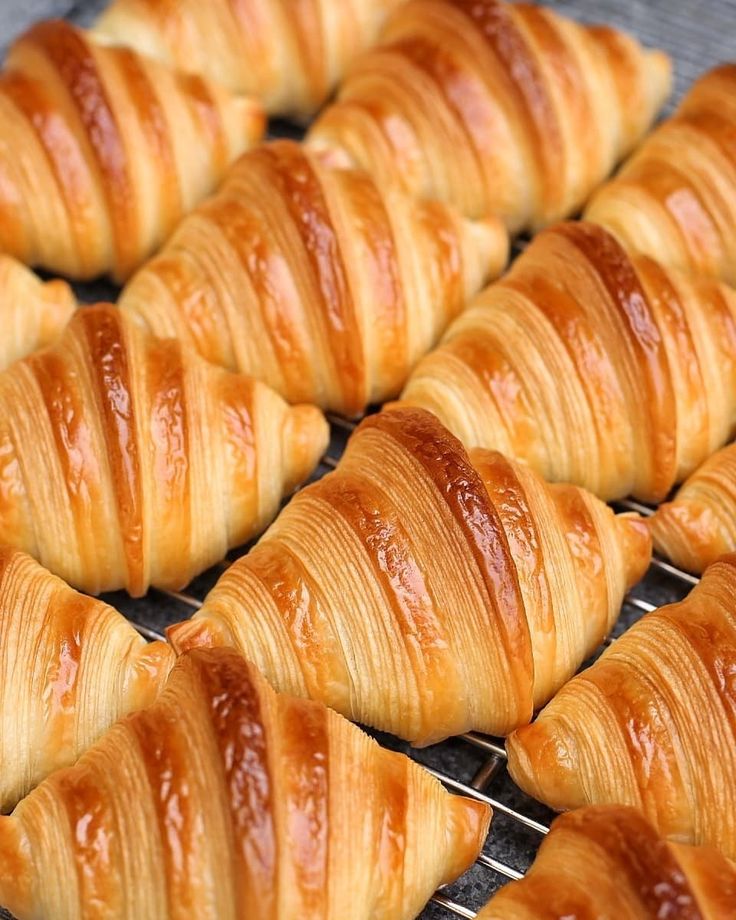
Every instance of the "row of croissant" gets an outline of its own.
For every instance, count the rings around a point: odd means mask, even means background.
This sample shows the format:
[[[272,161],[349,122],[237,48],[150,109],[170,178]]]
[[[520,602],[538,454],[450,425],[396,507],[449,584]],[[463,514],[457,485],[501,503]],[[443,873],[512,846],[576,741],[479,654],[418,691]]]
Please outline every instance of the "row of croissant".
[[[733,869],[713,851],[664,842],[658,835],[736,855],[733,558],[714,564],[687,602],[648,616],[580,677],[569,679],[610,630],[626,592],[648,567],[651,543],[698,571],[734,544],[732,455],[716,454],[650,522],[613,514],[600,500],[628,495],[658,501],[731,437],[736,419],[736,296],[726,286],[736,265],[736,67],[712,71],[588,206],[588,222],[557,224],[539,234],[507,275],[464,306],[507,260],[507,231],[540,228],[576,210],[649,125],[669,86],[668,61],[609,28],[584,28],[541,8],[489,0],[410,0],[390,17],[377,48],[358,60],[302,146],[279,141],[248,152],[229,170],[217,194],[189,212],[157,256],[131,276],[118,305],[77,310],[63,281],[44,285],[10,259],[1,268],[27,309],[8,303],[7,359],[62,336],[0,374],[0,542],[10,544],[0,564],[0,804],[17,810],[0,821],[0,899],[20,917],[412,917],[437,885],[458,876],[477,855],[489,822],[486,808],[448,795],[408,760],[380,750],[335,712],[424,744],[470,729],[508,735],[509,767],[520,786],[557,809],[622,802],[639,810],[592,809],[558,822],[528,879],[495,898],[489,916],[537,916],[553,902],[561,917],[581,903],[615,905],[620,915],[659,916],[674,897],[725,918],[736,901]],[[243,88],[229,68],[281,3],[238,4],[245,28],[232,28],[233,3],[177,4],[150,14],[146,4],[117,0],[93,36],[60,22],[38,25],[14,45],[0,87],[0,249],[72,277],[131,274],[261,131],[257,105],[114,44],[118,40]],[[324,450],[329,431],[317,406],[350,415],[401,394],[403,403],[363,422],[334,473],[298,492],[255,548],[228,569],[197,615],[148,647],[112,608],[77,594],[20,551],[85,591],[177,588],[269,525],[284,494],[308,477]],[[305,66],[306,42],[263,37],[280,90],[254,89],[272,111],[309,111],[291,79]],[[327,5],[316,59],[325,68],[332,40],[367,41],[387,3]],[[305,3],[287,26],[319,35]],[[581,852],[596,883],[581,876]],[[560,691],[532,726],[532,714]]]

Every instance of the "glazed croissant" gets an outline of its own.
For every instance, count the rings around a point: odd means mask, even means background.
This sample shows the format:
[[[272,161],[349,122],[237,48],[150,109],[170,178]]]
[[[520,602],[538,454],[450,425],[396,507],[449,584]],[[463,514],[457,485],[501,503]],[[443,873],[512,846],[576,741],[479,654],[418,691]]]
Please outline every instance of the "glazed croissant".
[[[195,71],[222,83],[233,91],[260,99],[270,114],[307,118],[319,108],[342,76],[351,59],[374,41],[387,12],[402,0],[308,0],[296,3],[285,0],[206,0],[180,0],[176,4],[159,0],[114,0],[93,28],[98,39],[128,46],[181,69]]]
[[[76,307],[75,298],[69,286],[60,279],[44,283],[23,265],[11,257],[0,255],[0,351],[0,372],[17,359],[52,342],[61,331]]]
[[[0,819],[0,900],[21,920],[80,920],[94,917],[130,920],[195,917],[205,920],[321,918],[414,918],[438,885],[451,881],[473,862],[483,843],[491,814],[485,804],[447,794],[435,779],[405,756],[384,750],[352,724],[318,704],[275,694],[254,668],[232,650],[195,651],[178,662],[161,697],[151,707],[119,722],[73,767],[55,773],[18,805],[12,816]]]
[[[557,818],[532,867],[524,879],[505,886],[478,915],[478,920],[564,920],[587,917],[605,920],[658,920],[668,917],[691,918],[695,920],[727,920],[736,913],[736,867],[711,847],[694,847],[664,840],[641,814],[632,808],[609,806],[583,809]]]
[[[568,683],[530,726],[518,730],[507,741],[510,774],[523,790],[560,811],[591,804],[619,803],[635,806],[645,813],[662,835],[684,842],[713,845],[731,859],[736,858],[736,767],[736,684],[733,678],[736,666],[736,555],[727,555],[710,567],[685,601],[662,608],[648,615],[615,642],[595,664]]]
[[[432,410],[466,444],[495,448],[529,463],[548,480],[573,482],[608,500],[631,495],[657,502],[730,438],[736,423],[736,293],[711,279],[694,279],[665,269],[647,257],[630,257],[607,230],[586,222],[558,224],[539,234],[501,282],[488,287],[448,330],[440,346],[421,361],[406,385],[402,400]]]
[[[736,551],[736,444],[731,444],[710,457],[685,483],[672,501],[661,505],[649,521],[655,546],[660,553],[682,568],[699,573],[724,553]]]
[[[218,184],[231,160],[261,137],[264,116],[254,102],[233,96],[200,78],[177,73],[132,51],[99,47],[84,32],[61,20],[37,24],[12,45],[0,81],[0,249],[23,261],[81,280],[108,272],[121,281],[164,241],[181,216]]]
[[[608,27],[580,25],[541,6],[497,0],[412,0],[401,5],[384,29],[379,47],[359,58],[341,85],[336,103],[328,107],[308,134],[309,144],[333,153],[334,159],[367,167],[382,183],[396,181],[415,197],[449,201],[471,217],[500,213],[511,231],[535,229],[576,212],[618,161],[645,133],[670,90],[670,61],[662,52],[645,50],[630,37]]]
[[[120,306],[140,318],[158,335],[175,335],[196,348],[208,360],[243,371],[271,385],[290,402],[306,401],[349,415],[360,414],[368,404],[397,396],[416,360],[434,344],[445,327],[489,277],[499,274],[507,258],[508,238],[497,219],[472,224],[439,203],[417,204],[398,192],[381,192],[364,172],[327,169],[295,143],[281,140],[249,153],[233,168],[219,193],[186,218],[160,254],[140,270],[123,292]]]
[[[328,426],[316,407],[289,407],[266,386],[211,366],[173,341],[152,339],[110,305],[79,310],[56,345],[16,363],[0,377],[0,542],[21,548],[68,582],[90,593],[125,587],[132,595],[144,594],[149,585],[175,589],[224,556],[229,547],[246,541],[272,519],[284,494],[309,474],[327,445]]]
[[[588,206],[587,218],[605,225],[633,250],[646,253],[667,264],[697,273],[711,275],[736,285],[736,62],[716,68],[697,81],[682,103],[675,115],[654,132],[624,166],[618,176],[599,191]]]
[[[0,548],[0,810],[7,810],[52,771],[70,764],[124,713],[144,707],[155,699],[174,661],[170,647],[160,641],[148,645],[119,613],[100,601],[78,594],[19,550]]]
[[[634,516],[615,517],[609,508],[576,487],[548,486],[527,468],[490,451],[467,453],[430,413],[405,408],[367,417],[351,438],[337,470],[298,493],[256,547],[226,571],[195,618],[171,628],[168,635],[178,652],[199,645],[231,645],[241,650],[282,691],[318,699],[352,719],[424,745],[471,728],[499,735],[531,720],[532,711],[552,695],[602,640],[617,616],[625,591],[646,571],[651,547],[645,524]]]

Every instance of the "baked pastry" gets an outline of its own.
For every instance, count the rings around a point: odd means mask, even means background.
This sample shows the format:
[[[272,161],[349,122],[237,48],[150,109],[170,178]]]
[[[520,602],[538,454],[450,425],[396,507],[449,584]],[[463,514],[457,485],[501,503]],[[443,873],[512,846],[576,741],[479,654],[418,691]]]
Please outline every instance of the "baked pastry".
[[[659,552],[678,566],[692,572],[701,573],[722,554],[736,551],[736,444],[731,444],[714,454],[685,482],[672,501],[661,505],[649,521],[655,546]]]
[[[0,818],[0,899],[19,920],[80,920],[93,917],[127,920],[254,918],[414,918],[439,884],[451,881],[472,863],[484,842],[491,810],[481,802],[449,795],[431,775],[405,756],[383,749],[349,722],[316,703],[277,695],[253,667],[232,650],[197,651],[179,660],[156,704],[117,723],[76,765],[54,774],[18,805],[12,816]]]
[[[663,52],[646,50],[630,37],[609,27],[580,25],[542,6],[498,0],[412,0],[401,5],[386,25],[377,48],[358,59],[339,88],[337,101],[325,110],[309,133],[308,142],[340,162],[350,162],[370,170],[384,184],[393,180],[414,196],[449,201],[470,217],[501,214],[510,230],[535,229],[576,212],[619,160],[641,139],[670,91],[671,63]]]
[[[728,555],[712,565],[684,602],[660,608],[642,619],[611,646],[595,664],[568,683],[530,726],[518,730],[507,741],[510,774],[523,790],[558,810],[569,810],[591,804],[626,804],[639,808],[663,835],[683,842],[715,846],[731,859],[736,858],[736,743],[736,682],[736,555]]]
[[[177,335],[209,360],[248,373],[272,386],[291,402],[309,402],[349,415],[360,414],[368,404],[397,396],[413,365],[436,341],[446,326],[487,279],[500,273],[508,256],[508,236],[497,218],[472,224],[440,203],[417,204],[398,192],[381,192],[364,172],[328,170],[295,142],[278,141],[245,155],[229,174],[220,191],[184,220],[160,254],[141,269],[124,290],[120,307],[143,319],[156,335]]]
[[[611,628],[627,589],[642,576],[649,563],[650,543],[645,524],[635,516],[615,516],[609,508],[574,486],[548,486],[526,467],[487,451],[468,452],[430,413],[405,408],[367,417],[352,437],[336,471],[299,492],[253,550],[229,567],[194,618],[171,628],[168,637],[179,652],[195,646],[231,645],[239,649],[282,691],[319,700],[352,719],[391,732],[420,745],[471,729],[502,735],[520,725],[570,677]]]
[[[270,114],[307,118],[319,108],[342,76],[351,59],[375,40],[385,15],[402,0],[305,0],[295,3],[288,0],[207,0],[206,4],[198,0],[113,0],[94,26],[94,34],[100,40],[127,45],[178,68],[201,73],[233,90],[260,99]]]
[[[499,891],[478,915],[478,920],[567,920],[588,916],[597,920],[661,920],[666,917],[718,920],[728,920],[736,911],[736,867],[711,847],[694,847],[664,840],[641,814],[632,808],[612,806],[583,809],[557,818],[532,867],[524,879],[510,884]]]
[[[184,75],[129,50],[103,48],[68,22],[59,20],[37,23],[11,46],[0,81],[0,249],[26,263],[81,280],[107,273],[121,281],[165,240],[182,215],[217,186],[231,161],[260,138],[265,121],[258,105],[244,97],[237,98],[199,77]]]
[[[626,163],[616,178],[601,188],[587,208],[587,219],[603,224],[631,249],[648,254],[666,264],[696,273],[712,275],[736,286],[736,62],[718,67],[699,79],[684,99],[675,115],[656,130]]]
[[[659,501],[732,435],[736,418],[736,293],[711,279],[696,279],[665,269],[648,257],[630,257],[610,233],[591,223],[559,224],[539,234],[501,282],[488,287],[450,327],[439,347],[419,363],[404,391],[402,400],[432,410],[465,444],[495,448],[527,462],[548,480],[573,482],[608,500],[632,494],[645,501]]]
[[[0,339],[0,370],[4,369],[15,360],[50,343],[55,339],[71,316],[76,306],[75,298],[69,286],[61,280],[55,280],[44,283],[23,265],[11,257],[0,255],[0,325],[2,332]]]
[[[17,362],[0,376],[0,543],[23,549],[69,583],[92,594],[124,587],[133,595],[143,594],[150,585],[174,590],[223,557],[229,547],[246,541],[268,524],[278,509],[282,496],[310,474],[327,444],[328,427],[319,410],[310,406],[288,407],[273,391],[251,379],[216,368],[182,348],[178,342],[151,338],[110,305],[79,310],[56,345]]]
[[[171,647],[159,641],[148,645],[121,614],[102,602],[77,593],[22,552],[0,546],[0,809],[5,812],[53,770],[69,765],[124,713],[147,706],[156,698],[174,661]]]

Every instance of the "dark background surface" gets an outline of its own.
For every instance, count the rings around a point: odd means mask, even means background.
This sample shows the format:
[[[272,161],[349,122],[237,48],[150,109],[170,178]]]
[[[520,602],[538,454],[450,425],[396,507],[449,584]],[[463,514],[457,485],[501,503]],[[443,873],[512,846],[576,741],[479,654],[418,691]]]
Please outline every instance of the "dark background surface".
[[[736,0],[585,0],[560,0],[547,4],[580,20],[610,23],[629,30],[646,43],[663,48],[671,54],[675,63],[675,92],[666,111],[670,111],[697,75],[722,60],[736,59]],[[0,54],[16,34],[36,19],[52,16],[65,16],[82,25],[88,25],[106,2],[99,0],[0,0]],[[521,871],[528,866],[540,838],[536,832],[522,828],[518,823],[497,811],[485,853]],[[486,755],[460,739],[411,753],[412,757],[468,784],[485,762]],[[123,595],[110,596],[109,601],[134,619],[159,629],[191,614],[187,605],[153,592],[146,598],[134,602]],[[485,867],[476,866],[445,893],[471,910],[477,910],[502,882],[502,877]],[[552,816],[546,809],[520,794],[502,770],[485,789],[487,794],[535,819],[548,822]],[[686,585],[652,570],[635,594],[659,605],[684,596]],[[114,289],[104,283],[77,288],[82,299],[89,300],[114,297]],[[190,587],[189,593],[201,599],[219,574],[215,569],[201,577]],[[423,920],[445,920],[454,914],[432,903],[422,915]],[[617,634],[641,614],[628,604],[615,630]],[[345,436],[336,428],[330,454],[338,457]],[[383,743],[403,750],[407,747],[394,739],[382,738]],[[324,474],[327,469],[323,464],[316,475]],[[10,915],[0,910],[0,919]]]

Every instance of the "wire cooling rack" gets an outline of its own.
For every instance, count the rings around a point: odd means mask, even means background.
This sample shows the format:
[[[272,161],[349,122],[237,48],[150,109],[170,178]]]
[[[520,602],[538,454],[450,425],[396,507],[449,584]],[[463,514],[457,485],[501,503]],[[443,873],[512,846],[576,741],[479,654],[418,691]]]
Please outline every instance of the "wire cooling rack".
[[[419,751],[389,736],[375,735],[383,745],[406,753],[426,767],[451,790],[485,801],[495,813],[489,838],[476,864],[459,881],[436,893],[420,920],[447,920],[454,917],[472,918],[497,888],[523,875],[548,829],[553,813],[518,791],[506,772],[506,756],[502,740],[471,733]],[[675,60],[675,92],[665,112],[671,110],[696,77],[719,61],[736,58],[736,0],[547,0],[547,5],[580,20],[605,22],[628,30],[645,43],[666,49]],[[143,599],[133,600],[120,592],[104,598],[124,613],[147,639],[160,638],[166,626],[192,615],[226,566],[246,549],[231,552],[227,560],[196,579],[184,592],[161,592],[153,590]],[[643,581],[628,596],[613,632],[596,654],[623,632],[643,614],[663,604],[681,599],[698,580],[656,558]],[[32,20],[51,15],[66,16],[82,25],[88,25],[107,0],[0,0],[0,39],[7,41]],[[329,450],[311,480],[318,479],[335,467],[355,423],[331,416],[332,436]],[[84,301],[115,298],[116,290],[107,284],[77,285],[77,294]],[[616,510],[634,510],[648,516],[653,509],[627,500],[616,504]],[[273,125],[273,135],[299,137],[301,132],[288,124]],[[515,247],[515,255],[525,247],[522,242]],[[0,918],[11,917],[0,909]]]

